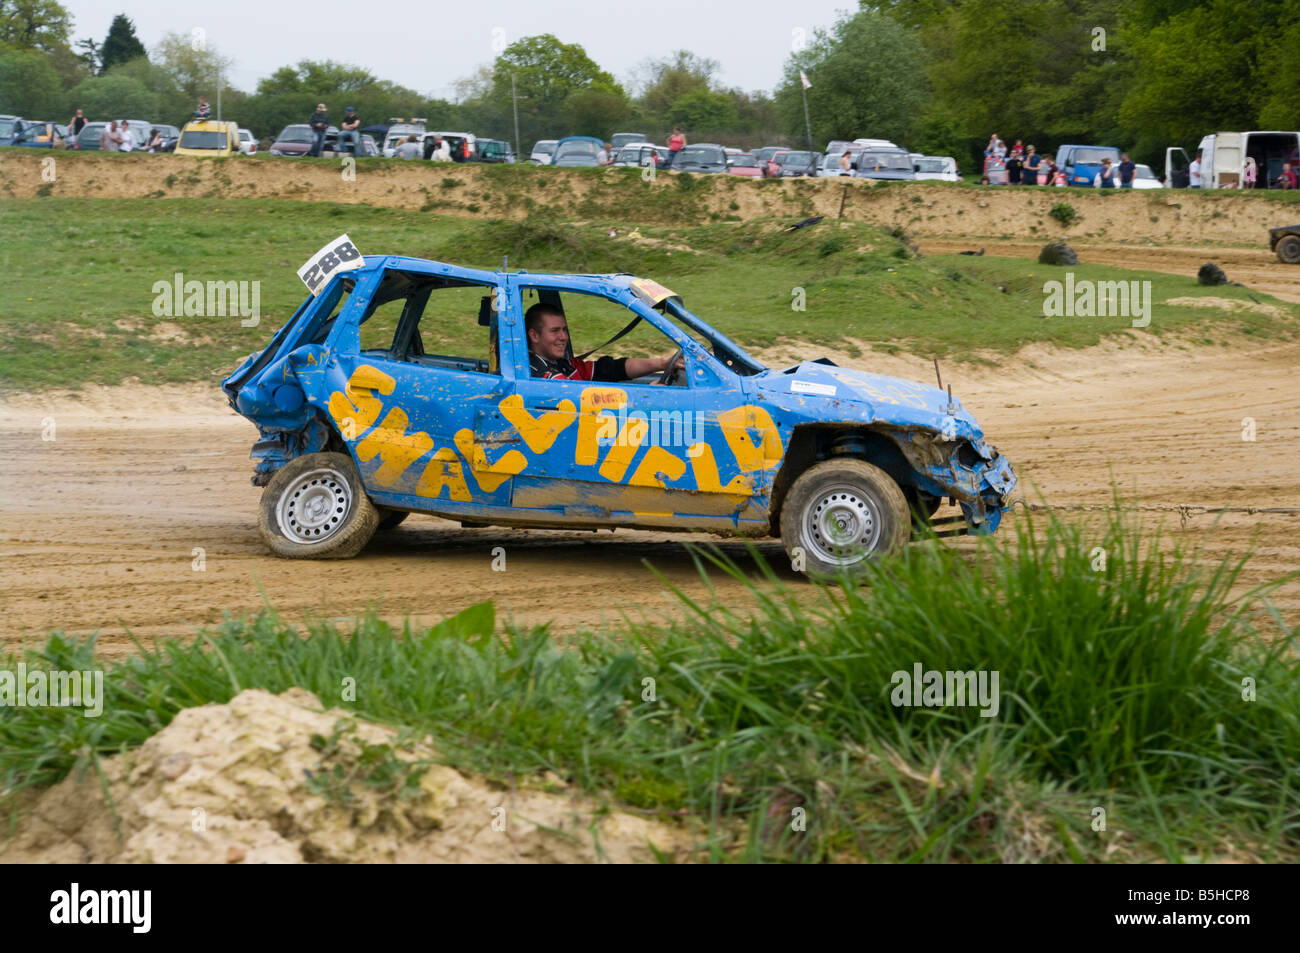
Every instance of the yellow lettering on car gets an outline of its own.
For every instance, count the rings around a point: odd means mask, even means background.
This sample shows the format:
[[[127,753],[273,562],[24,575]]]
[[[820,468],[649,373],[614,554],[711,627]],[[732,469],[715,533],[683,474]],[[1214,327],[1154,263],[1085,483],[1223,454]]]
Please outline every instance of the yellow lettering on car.
[[[726,494],[738,503],[753,495],[753,482],[742,474],[738,474],[730,480],[726,486],[721,485],[718,469],[712,448],[707,443],[701,442],[690,446],[688,452],[697,488],[702,492]]]
[[[661,473],[670,481],[675,481],[681,478],[686,470],[686,463],[678,457],[660,447],[653,446],[648,449],[644,458],[628,482],[630,485],[667,487],[665,481],[658,477]]]
[[[503,454],[493,463],[488,462],[484,448],[475,442],[473,430],[464,427],[455,434],[454,441],[457,448],[470,466],[470,471],[482,491],[490,493],[498,489],[504,481],[524,470],[528,461],[521,452],[512,449]]]
[[[328,405],[329,413],[342,433],[354,435],[360,434],[374,424],[382,412],[383,402],[373,395],[375,391],[385,395],[392,394],[396,383],[395,379],[377,368],[369,365],[359,365],[351,375],[344,391],[335,391],[330,394]]]
[[[596,464],[599,452],[598,442],[601,437],[610,435],[607,425],[608,418],[601,415],[602,410],[616,410],[627,405],[626,391],[618,388],[592,387],[583,390],[580,397],[581,405],[575,452],[575,466],[590,466]],[[630,453],[619,472],[620,478],[631,459]],[[637,449],[633,446],[632,453]]]
[[[415,492],[420,497],[437,498],[445,486],[448,490],[448,495],[452,500],[467,502],[471,500],[471,494],[464,479],[462,465],[454,450],[445,447],[439,449],[430,460],[416,485]]]
[[[432,438],[425,432],[405,433],[409,422],[406,412],[399,408],[392,408],[381,423],[356,446],[357,459],[367,462],[377,455],[383,463],[375,472],[373,478],[380,486],[391,487],[407,468],[434,445]]]
[[[783,446],[779,432],[770,415],[764,408],[752,405],[744,405],[717,414],[718,423],[742,473],[769,469],[779,464],[783,456]],[[759,438],[756,444],[751,430],[759,430]]]
[[[549,450],[562,431],[575,421],[574,403],[569,400],[560,400],[557,410],[544,413],[536,418],[524,407],[523,396],[519,394],[512,394],[503,399],[499,406],[501,413],[518,431],[532,453],[544,453]]]
[[[647,436],[649,429],[648,421],[638,417],[629,417],[624,423],[616,439],[599,468],[599,475],[612,482],[621,482],[632,460]]]

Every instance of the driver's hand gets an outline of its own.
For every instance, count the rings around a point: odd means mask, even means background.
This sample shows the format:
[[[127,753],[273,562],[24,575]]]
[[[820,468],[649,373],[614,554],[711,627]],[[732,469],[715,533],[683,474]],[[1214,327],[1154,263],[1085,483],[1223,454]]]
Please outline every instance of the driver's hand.
[[[674,366],[674,370],[685,370],[684,356],[679,358]],[[671,354],[661,359],[662,363],[661,370],[667,370],[672,356]]]

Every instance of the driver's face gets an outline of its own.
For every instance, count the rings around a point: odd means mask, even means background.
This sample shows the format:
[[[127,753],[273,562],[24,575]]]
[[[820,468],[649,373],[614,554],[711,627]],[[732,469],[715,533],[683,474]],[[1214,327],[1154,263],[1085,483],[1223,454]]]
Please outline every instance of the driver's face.
[[[543,315],[539,330],[529,330],[528,334],[531,350],[549,360],[555,361],[564,358],[569,339],[566,320],[561,315]]]

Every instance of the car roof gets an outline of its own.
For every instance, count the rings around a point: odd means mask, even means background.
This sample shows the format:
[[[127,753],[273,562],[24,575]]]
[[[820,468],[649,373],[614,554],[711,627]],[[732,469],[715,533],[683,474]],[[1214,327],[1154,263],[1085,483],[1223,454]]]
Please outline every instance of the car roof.
[[[557,145],[568,142],[575,141],[582,141],[593,142],[603,146],[604,140],[589,136],[567,136],[555,141]]]

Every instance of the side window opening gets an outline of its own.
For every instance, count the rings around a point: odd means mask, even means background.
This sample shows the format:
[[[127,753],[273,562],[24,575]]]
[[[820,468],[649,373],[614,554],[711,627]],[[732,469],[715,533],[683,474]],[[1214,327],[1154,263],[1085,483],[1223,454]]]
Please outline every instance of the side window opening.
[[[498,346],[492,335],[492,321],[486,326],[480,323],[484,298],[491,300],[496,287],[425,274],[393,270],[386,273],[360,325],[360,351],[366,357],[430,367],[499,374],[499,361],[493,349]]]

